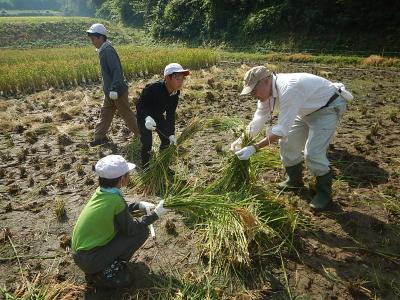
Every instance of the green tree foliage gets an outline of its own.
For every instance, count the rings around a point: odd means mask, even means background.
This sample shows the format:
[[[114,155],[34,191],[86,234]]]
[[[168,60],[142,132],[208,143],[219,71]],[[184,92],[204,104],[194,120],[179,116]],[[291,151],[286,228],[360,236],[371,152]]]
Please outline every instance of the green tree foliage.
[[[70,16],[93,16],[95,12],[95,8],[91,0],[63,0],[63,10],[65,15]]]
[[[394,43],[400,41],[400,1],[396,0],[368,1],[356,0],[185,0],[92,0],[98,9],[98,15],[120,21],[126,24],[133,24],[143,26],[148,29],[155,37],[166,39],[178,39],[194,41],[222,40],[226,41],[239,40],[245,43],[249,41],[288,37],[292,35],[299,37],[313,37],[323,43],[336,43],[340,40],[356,45],[361,36],[365,39],[365,44],[372,43],[368,38],[373,38],[376,45],[392,44],[395,49]]]
[[[204,17],[206,9],[206,5],[203,0],[173,0],[171,1],[165,2],[160,5],[154,7],[154,9],[150,12],[152,17],[148,16],[148,20],[154,19],[150,26],[152,33],[159,38],[168,37],[172,37],[176,39],[191,40],[195,40],[203,37],[205,28],[205,21]]]

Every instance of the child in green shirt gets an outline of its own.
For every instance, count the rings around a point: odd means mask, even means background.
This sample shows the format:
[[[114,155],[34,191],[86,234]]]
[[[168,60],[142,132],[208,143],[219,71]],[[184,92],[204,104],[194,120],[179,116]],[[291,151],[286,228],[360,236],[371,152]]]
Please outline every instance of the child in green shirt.
[[[78,267],[85,273],[87,282],[100,287],[115,288],[129,286],[132,282],[132,276],[129,272],[126,264],[135,252],[142,246],[149,236],[148,226],[168,211],[163,206],[163,200],[156,206],[150,202],[141,201],[137,203],[127,204],[120,189],[129,183],[129,172],[135,168],[134,164],[128,162],[120,155],[108,155],[98,161],[95,167],[96,173],[99,177],[99,186],[80,214],[73,230],[72,241],[73,258]],[[140,210],[147,212],[153,210],[140,219],[131,217],[130,212]]]

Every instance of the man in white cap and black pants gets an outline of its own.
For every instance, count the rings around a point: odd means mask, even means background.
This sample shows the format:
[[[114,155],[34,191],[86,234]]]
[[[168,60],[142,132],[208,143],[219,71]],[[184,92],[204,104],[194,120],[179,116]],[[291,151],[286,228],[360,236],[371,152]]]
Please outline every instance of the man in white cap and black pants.
[[[325,210],[332,201],[332,175],[327,157],[327,150],[331,139],[336,130],[338,122],[346,110],[346,101],[350,101],[353,97],[341,83],[333,83],[321,77],[306,73],[287,73],[277,74],[270,72],[265,66],[258,66],[251,69],[244,76],[244,87],[240,95],[250,94],[258,100],[257,109],[247,129],[250,136],[255,137],[261,130],[267,121],[271,127],[267,132],[266,137],[252,145],[242,148],[241,143],[241,137],[231,144],[231,150],[242,160],[246,160],[259,149],[279,141],[281,159],[288,177],[285,181],[279,184],[281,188],[300,188],[304,186],[303,179],[303,163],[304,159],[310,173],[316,177],[316,193],[310,204],[311,208],[317,211]],[[276,125],[272,126],[271,122],[273,110],[279,110],[278,121]]]
[[[162,199],[157,206],[145,201],[127,204],[120,188],[128,186],[130,171],[136,168],[134,164],[127,162],[121,155],[108,155],[98,161],[95,167],[96,173],[99,177],[99,186],[80,214],[74,228],[72,236],[72,244],[73,258],[78,267],[85,273],[87,283],[104,288],[119,288],[131,286],[133,278],[127,267],[127,263],[135,252],[142,246],[149,236],[149,226],[168,211],[163,206],[164,201]],[[146,215],[141,218],[133,218],[129,213],[141,209]]]
[[[87,32],[87,33],[93,44],[96,48],[99,55],[103,82],[103,89],[105,96],[100,115],[100,120],[95,129],[94,139],[91,143],[91,146],[97,146],[108,142],[107,133],[111,125],[115,113],[118,109],[118,114],[123,118],[129,130],[138,136],[139,134],[136,117],[130,107],[128,96],[128,85],[124,77],[122,66],[118,54],[107,39],[107,32],[105,27],[101,24],[93,24]]]
[[[142,167],[147,168],[150,159],[152,144],[152,132],[156,131],[161,141],[160,150],[164,149],[171,144],[176,144],[175,129],[175,115],[181,88],[182,88],[185,77],[190,74],[189,70],[185,69],[178,63],[172,63],[165,66],[163,79],[149,84],[144,88],[136,105],[138,124],[142,146],[141,153]]]

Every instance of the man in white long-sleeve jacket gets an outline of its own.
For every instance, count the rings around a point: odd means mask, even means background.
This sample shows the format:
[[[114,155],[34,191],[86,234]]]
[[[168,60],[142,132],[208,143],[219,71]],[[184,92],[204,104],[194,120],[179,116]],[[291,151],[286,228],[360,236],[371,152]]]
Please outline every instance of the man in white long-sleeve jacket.
[[[336,129],[338,122],[346,110],[346,102],[352,99],[351,93],[346,90],[343,84],[331,82],[321,77],[306,73],[287,73],[277,74],[270,72],[265,66],[258,66],[249,70],[244,76],[244,87],[240,95],[250,94],[258,100],[257,109],[247,129],[249,135],[255,137],[262,129],[267,121],[271,126],[272,112],[279,111],[277,124],[269,128],[265,138],[253,145],[242,148],[241,143],[241,137],[231,144],[231,150],[242,160],[246,160],[259,149],[279,140],[281,159],[288,177],[285,181],[279,184],[283,188],[300,188],[304,186],[303,179],[303,163],[304,159],[309,170],[316,178],[316,193],[311,201],[310,205],[314,210],[319,211],[326,209],[332,200],[332,176],[327,157],[327,150],[331,139]]]

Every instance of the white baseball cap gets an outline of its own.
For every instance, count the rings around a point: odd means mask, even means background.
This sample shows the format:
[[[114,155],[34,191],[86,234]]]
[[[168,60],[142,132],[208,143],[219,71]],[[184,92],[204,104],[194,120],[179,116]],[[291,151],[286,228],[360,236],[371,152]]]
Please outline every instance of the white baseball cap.
[[[167,65],[164,70],[164,76],[166,76],[170,75],[174,73],[184,73],[184,76],[186,76],[190,74],[190,71],[187,69],[183,69],[183,68],[180,64],[176,63],[171,63]]]
[[[111,179],[118,178],[127,173],[136,167],[136,165],[128,162],[120,155],[109,155],[104,157],[97,162],[95,166],[95,171],[98,176],[102,178]]]
[[[104,25],[99,23],[95,23],[97,24],[93,24],[86,32],[90,34],[92,34],[97,33],[102,35],[107,36],[107,31]]]

